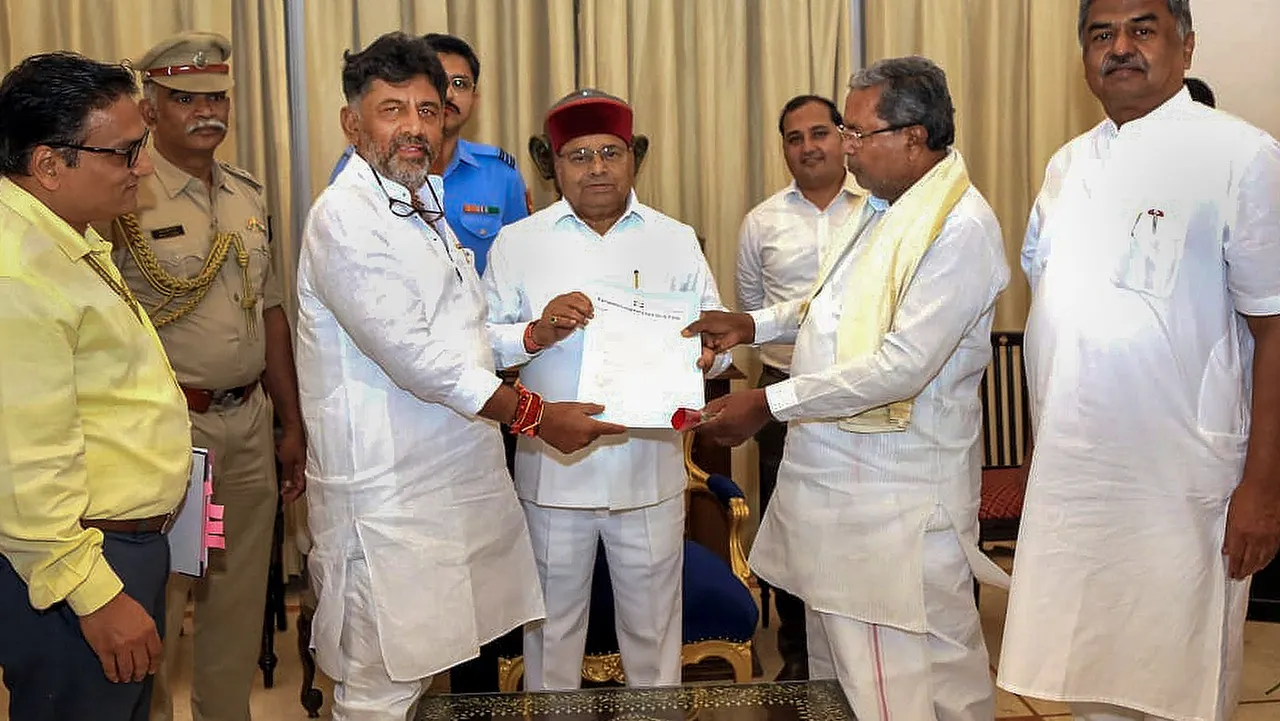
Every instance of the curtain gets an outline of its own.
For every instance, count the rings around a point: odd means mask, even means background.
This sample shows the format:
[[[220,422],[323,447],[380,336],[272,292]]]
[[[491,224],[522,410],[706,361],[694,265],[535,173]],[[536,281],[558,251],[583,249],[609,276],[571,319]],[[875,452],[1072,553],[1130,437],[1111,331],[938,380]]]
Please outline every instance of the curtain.
[[[414,35],[436,32],[455,34],[470,43],[480,59],[479,104],[464,134],[471,140],[498,145],[513,154],[538,206],[551,202],[553,190],[536,182],[538,176],[525,148],[530,135],[541,130],[543,113],[556,99],[574,89],[574,0],[333,0],[324,4],[307,3],[305,12],[306,62],[312,199],[326,186],[331,169],[346,144],[337,118],[345,102],[340,85],[344,50],[360,50],[383,33],[398,30]]]
[[[652,144],[635,186],[641,201],[693,226],[706,243],[706,254],[725,303],[732,305],[738,228],[747,210],[789,182],[776,127],[781,107],[794,95],[812,93],[838,98],[852,69],[849,0],[580,0],[579,51],[580,83],[626,98],[635,108],[635,131],[649,136]]]
[[[1084,82],[1079,46],[1075,35],[1077,3],[1024,0],[865,0],[864,21],[868,64],[882,58],[918,54],[934,59],[946,72],[957,111],[957,146],[965,156],[974,184],[990,202],[1000,220],[1012,273],[1011,283],[997,304],[996,329],[1015,330],[1023,327],[1029,305],[1029,289],[1019,267],[1019,254],[1030,208],[1039,189],[1047,160],[1058,147],[1098,122],[1103,114]]]
[[[227,137],[217,151],[218,159],[242,167],[265,183],[274,239],[286,280],[292,288],[293,264],[287,260],[296,258],[296,245],[291,225],[290,158],[288,106],[285,85],[283,4],[273,0],[119,0],[109,4],[96,0],[0,0],[0,60],[6,70],[29,55],[56,50],[72,50],[102,61],[114,62],[126,59],[137,60],[155,43],[182,30],[214,31],[231,39],[233,50],[231,62],[233,80],[231,121]]]

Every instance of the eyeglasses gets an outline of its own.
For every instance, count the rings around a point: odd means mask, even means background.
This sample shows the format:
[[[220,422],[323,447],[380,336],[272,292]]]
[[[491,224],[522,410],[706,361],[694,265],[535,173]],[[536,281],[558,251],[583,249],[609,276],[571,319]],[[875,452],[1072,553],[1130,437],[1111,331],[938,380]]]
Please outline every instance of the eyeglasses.
[[[109,148],[68,143],[51,142],[44,145],[51,148],[63,148],[99,154],[110,154],[124,157],[128,168],[135,167],[139,156],[149,137],[149,129],[146,129],[142,136],[123,148]]]
[[[458,92],[471,92],[475,87],[475,82],[469,77],[461,75],[455,75],[448,78],[449,85],[452,89]]]
[[[453,254],[449,249],[449,244],[444,231],[435,225],[444,218],[443,206],[432,185],[429,180],[424,184],[428,189],[432,197],[435,209],[426,208],[417,197],[413,194],[413,202],[408,202],[392,197],[387,190],[377,170],[373,168],[373,173],[375,180],[387,198],[390,211],[397,217],[408,218],[417,215],[435,231],[440,240],[460,282],[463,278]]]
[[[430,209],[425,206],[413,195],[414,202],[407,202],[391,196],[382,181],[379,173],[375,170],[373,174],[377,183],[387,198],[390,211],[397,217],[408,218],[416,215],[430,225],[439,221],[444,215],[442,204],[436,194],[433,186],[428,182],[424,184],[431,194],[435,205],[435,209]]]
[[[860,143],[870,137],[878,134],[898,131],[918,124],[920,123],[904,123],[902,124],[892,125],[872,131],[864,132],[842,126],[838,126],[838,130],[845,140]]]
[[[582,147],[559,156],[565,159],[571,164],[577,166],[585,166],[593,162],[594,158],[598,155],[606,165],[613,165],[619,163],[626,156],[627,148],[610,144],[597,149]]]

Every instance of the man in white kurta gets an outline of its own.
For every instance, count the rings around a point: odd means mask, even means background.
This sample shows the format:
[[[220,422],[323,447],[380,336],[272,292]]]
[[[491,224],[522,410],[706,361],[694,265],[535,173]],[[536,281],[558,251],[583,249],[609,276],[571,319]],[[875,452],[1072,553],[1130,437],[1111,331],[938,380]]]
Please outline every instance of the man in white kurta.
[[[350,104],[343,112],[343,126],[358,153],[311,209],[303,236],[298,275],[299,324],[297,357],[302,408],[310,437],[308,467],[309,524],[315,541],[308,562],[318,599],[312,641],[320,668],[335,681],[333,719],[403,721],[433,675],[476,655],[481,644],[544,613],[526,525],[506,470],[498,421],[522,423],[519,410],[536,401],[530,393],[503,386],[495,374],[480,279],[441,219],[438,187],[426,186],[426,170],[437,143],[446,80],[433,51],[420,40],[392,33],[347,59],[343,84]],[[584,414],[601,410],[546,404],[532,429],[569,451],[582,446],[601,425]],[[559,432],[573,423],[589,432],[567,443]]]
[[[1095,2],[1082,29],[1087,77],[1110,117],[1057,152],[1050,162],[1026,234],[1021,260],[1033,293],[1025,343],[1036,441],[1016,555],[998,683],[1019,694],[1070,702],[1078,719],[1228,720],[1236,703],[1249,575],[1265,565],[1275,551],[1277,500],[1275,401],[1276,314],[1280,313],[1280,145],[1261,130],[1191,100],[1180,79],[1195,38],[1162,1],[1135,4]],[[1132,65],[1147,70],[1106,74],[1101,68]]]
[[[680,435],[672,430],[633,429],[566,456],[538,439],[520,438],[515,461],[515,484],[524,508],[545,593],[547,621],[526,626],[524,657],[526,690],[574,689],[580,686],[594,563],[599,543],[606,553],[614,595],[617,635],[627,683],[632,686],[669,686],[681,683],[682,580],[685,473]],[[552,401],[576,398],[584,335],[574,324],[589,317],[590,301],[579,291],[595,283],[611,283],[644,291],[693,293],[702,308],[722,308],[716,286],[692,228],[638,202],[633,191],[631,108],[625,102],[593,91],[578,91],[553,107],[546,119],[564,199],[502,230],[491,251],[485,278],[491,320],[499,337],[499,366],[523,365],[520,382]],[[560,328],[558,342],[532,355],[522,338],[529,321]]]
[[[752,548],[751,565],[760,577],[801,597],[807,606],[810,678],[838,678],[859,720],[901,719],[990,720],[994,714],[994,691],[973,593],[973,578],[1002,583],[1001,573],[977,549],[981,407],[976,387],[991,357],[990,332],[995,301],[1009,277],[997,218],[979,192],[968,183],[958,152],[947,147],[954,136],[951,105],[943,72],[926,59],[907,58],[882,61],[854,76],[844,114],[849,162],[859,184],[874,195],[861,206],[854,232],[825,257],[815,296],[743,315],[711,316],[692,326],[717,351],[723,342],[795,339],[791,378],[762,390],[743,391],[710,403],[705,412],[716,416],[700,428],[714,440],[733,443],[770,416],[790,424],[777,489]],[[880,296],[875,289],[853,287],[861,266],[871,262],[881,225],[900,224],[903,213],[939,213],[939,226],[904,287],[888,293],[897,300],[886,334],[867,352],[843,358],[840,337],[849,314],[867,313]],[[911,398],[910,420],[895,431],[850,432],[842,419]],[[938,173],[951,172],[958,197],[948,209],[933,195]],[[725,341],[719,334],[734,326],[744,329]]]
[[[783,106],[779,126],[785,160],[794,181],[753,208],[744,218],[739,232],[736,277],[738,309],[747,312],[807,297],[817,277],[823,253],[849,238],[863,192],[845,166],[840,113],[833,101],[816,95],[799,95]],[[782,589],[771,589],[778,617],[777,642],[783,664],[775,680],[797,680],[807,678],[807,650],[804,602]],[[786,423],[769,422],[755,434],[758,454],[760,508],[766,511],[775,489],[787,431]],[[761,372],[756,386],[763,387],[788,379],[793,348],[787,344],[769,344],[760,346]],[[770,590],[767,584],[761,586],[762,606]]]

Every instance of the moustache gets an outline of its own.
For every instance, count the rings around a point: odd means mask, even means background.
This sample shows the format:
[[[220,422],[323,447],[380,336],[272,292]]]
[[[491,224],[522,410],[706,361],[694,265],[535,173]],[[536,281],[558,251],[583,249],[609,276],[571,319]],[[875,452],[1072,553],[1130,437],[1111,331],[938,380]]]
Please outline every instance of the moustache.
[[[1145,73],[1148,70],[1145,62],[1139,55],[1125,55],[1121,56],[1113,55],[1108,55],[1104,60],[1100,69],[1102,75],[1109,75],[1120,70],[1134,70]]]
[[[207,129],[215,129],[221,132],[226,132],[228,126],[223,121],[216,119],[202,119],[194,122],[187,126],[186,131],[187,134],[192,134],[199,131]]]
[[[460,114],[460,110],[457,105],[452,102],[446,101],[445,106],[447,110],[452,110],[455,114]]]
[[[427,138],[421,135],[412,135],[407,133],[403,133],[394,137],[389,150],[392,156],[403,147],[408,146],[418,146],[422,148],[429,164],[435,158],[435,152]]]

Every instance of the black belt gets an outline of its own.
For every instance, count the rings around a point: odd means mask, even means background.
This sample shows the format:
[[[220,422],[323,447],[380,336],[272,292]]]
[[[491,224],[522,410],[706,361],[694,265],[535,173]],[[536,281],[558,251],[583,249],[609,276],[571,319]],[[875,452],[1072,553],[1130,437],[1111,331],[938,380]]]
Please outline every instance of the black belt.
[[[118,533],[135,534],[167,531],[168,524],[174,517],[173,513],[139,519],[81,519],[80,524],[86,528],[96,528],[103,531]]]

